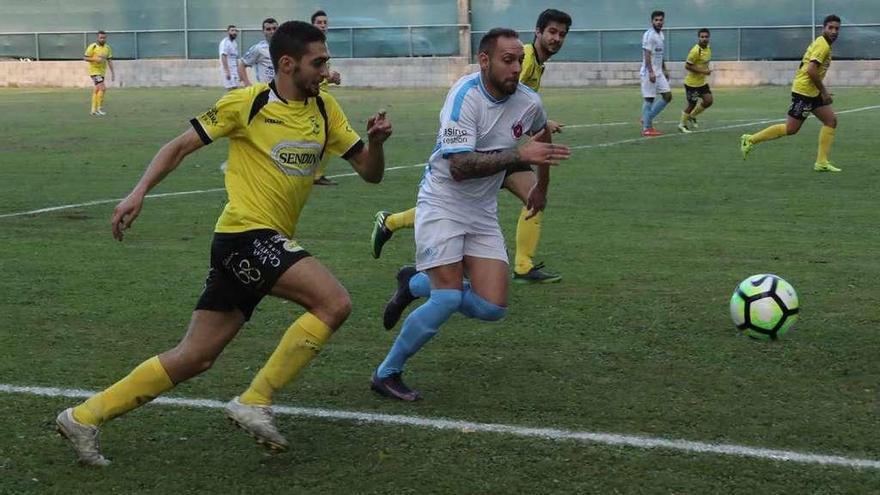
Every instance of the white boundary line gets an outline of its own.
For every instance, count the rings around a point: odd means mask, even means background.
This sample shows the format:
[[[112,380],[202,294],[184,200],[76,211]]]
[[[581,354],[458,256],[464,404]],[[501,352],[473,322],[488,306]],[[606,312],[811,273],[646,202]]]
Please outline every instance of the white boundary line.
[[[125,198],[116,198],[91,201],[82,203],[62,205],[26,211],[0,214],[0,219],[31,215],[82,207],[114,203],[118,202]],[[596,144],[571,146],[571,150],[602,148],[637,142],[685,135],[678,133],[669,133],[655,137],[641,137]],[[716,127],[694,131],[692,134],[704,133],[782,121],[786,119],[765,119],[736,124]],[[224,191],[224,188],[215,188],[211,189],[197,190],[165,193],[150,194],[145,197],[149,198],[158,198],[217,192]],[[835,112],[839,114],[844,114],[876,109],[880,108],[880,105],[874,105]],[[584,124],[572,125],[567,127],[583,127],[627,125],[631,123],[617,122],[600,124]],[[388,171],[420,167],[425,167],[425,163],[418,164],[389,167],[384,170]],[[330,176],[329,178],[349,177],[357,175],[356,173],[346,173]]]
[[[492,433],[516,437],[535,438],[557,442],[570,441],[602,445],[623,446],[644,449],[665,449],[683,452],[714,454],[788,462],[837,466],[864,469],[880,469],[880,461],[876,460],[743,446],[734,444],[720,444],[686,440],[551,428],[530,427],[492,423],[482,423],[440,418],[435,418],[319,408],[274,405],[273,409],[276,414],[320,419],[341,420],[384,425],[396,425],[466,432]],[[18,386],[9,384],[0,384],[0,393],[21,394],[49,397],[90,398],[95,392],[87,390],[46,387]],[[152,402],[156,404],[194,408],[221,409],[225,406],[224,402],[208,399],[192,399],[168,397],[160,397]]]

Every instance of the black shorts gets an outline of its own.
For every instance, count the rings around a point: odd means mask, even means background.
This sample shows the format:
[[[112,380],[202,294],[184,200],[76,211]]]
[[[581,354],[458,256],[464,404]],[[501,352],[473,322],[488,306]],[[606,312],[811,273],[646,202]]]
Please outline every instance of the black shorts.
[[[294,241],[286,238],[274,230],[262,229],[238,233],[215,233],[212,241],[210,270],[204,288],[195,309],[223,311],[241,310],[247,321],[261,300],[272,288],[276,282],[287,269],[310,254]]]
[[[527,164],[521,164],[508,168],[505,174],[505,179],[511,175],[515,173],[529,171],[527,172],[532,172],[533,170],[531,166]]]
[[[684,85],[686,96],[686,100],[691,103],[696,103],[700,100],[707,94],[711,94],[711,90],[708,84],[699,87],[695,87]]]
[[[792,92],[792,102],[788,112],[788,115],[798,120],[806,120],[813,111],[827,104],[822,101],[821,96],[811,97]]]
[[[90,77],[95,85],[98,85],[104,83],[105,79],[103,75],[91,75]]]

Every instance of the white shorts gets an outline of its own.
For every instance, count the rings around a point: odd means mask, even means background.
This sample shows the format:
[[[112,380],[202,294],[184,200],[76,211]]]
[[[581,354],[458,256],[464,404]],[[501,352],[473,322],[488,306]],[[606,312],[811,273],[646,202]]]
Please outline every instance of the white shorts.
[[[225,74],[221,73],[221,77],[222,83],[224,88],[229,89],[234,89],[240,87],[240,81],[238,76],[237,71],[231,71],[229,79],[226,79]]]
[[[503,234],[496,220],[494,229],[474,232],[471,223],[436,216],[424,211],[431,208],[419,205],[416,211],[415,233],[416,251],[416,268],[421,271],[440,266],[456,263],[462,260],[464,256],[494,259],[509,263]]]
[[[669,83],[665,75],[662,71],[655,72],[655,81],[653,84],[650,80],[648,74],[641,75],[641,90],[643,98],[652,98],[656,97],[658,93],[661,94],[670,92],[671,90]]]

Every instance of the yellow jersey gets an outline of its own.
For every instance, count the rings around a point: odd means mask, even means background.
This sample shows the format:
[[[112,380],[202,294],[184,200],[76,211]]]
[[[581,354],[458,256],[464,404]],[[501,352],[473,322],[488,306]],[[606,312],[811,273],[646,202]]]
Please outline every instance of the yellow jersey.
[[[89,76],[96,76],[94,75],[104,76],[106,72],[107,62],[112,56],[112,50],[109,44],[106,43],[102,46],[97,43],[92,43],[87,48],[84,54],[87,57],[103,57],[104,59],[99,62],[88,62],[88,72]]]
[[[230,91],[209,110],[189,121],[206,145],[221,137],[228,137],[230,141],[225,179],[228,201],[215,226],[215,233],[236,233],[259,229],[272,229],[290,238],[294,236],[297,222],[312,187],[314,174],[325,152],[348,158],[364,148],[364,143],[352,128],[338,103],[330,94],[323,92],[304,101],[288,101],[279,96],[272,81]]]
[[[541,79],[545,69],[543,63],[538,60],[536,50],[533,43],[524,45],[524,51],[525,55],[520,76],[520,82],[537,92],[540,87]]]
[[[697,42],[689,52],[686,61],[701,69],[708,69],[712,54],[710,45],[703,49]],[[706,85],[706,75],[686,70],[687,74],[684,80],[684,85],[692,87],[700,87]]]
[[[809,97],[815,97],[819,95],[820,91],[810,79],[807,70],[811,62],[815,61],[819,63],[818,75],[820,79],[824,79],[832,59],[831,54],[831,46],[824,36],[820,36],[809,45],[803,57],[799,67],[794,78],[791,91]]]

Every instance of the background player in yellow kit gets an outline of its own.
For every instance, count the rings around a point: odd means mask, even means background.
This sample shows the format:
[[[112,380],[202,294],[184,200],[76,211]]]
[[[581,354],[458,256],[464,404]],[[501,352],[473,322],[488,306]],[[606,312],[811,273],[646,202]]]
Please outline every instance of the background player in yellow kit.
[[[115,79],[115,76],[111,60],[112,56],[112,50],[109,44],[107,44],[107,36],[106,32],[102,30],[97,33],[96,41],[88,46],[84,54],[84,60],[88,62],[88,74],[94,84],[91,100],[91,109],[90,114],[100,116],[106,115],[103,109],[104,94],[106,90],[105,79],[106,72],[109,67],[111,81]]]
[[[71,443],[81,463],[100,467],[109,464],[100,451],[97,429],[105,422],[145,404],[171,388],[209,369],[228,343],[234,338],[267,293],[297,303],[306,310],[286,331],[275,351],[244,393],[227,403],[225,415],[263,444],[275,450],[284,450],[288,443],[275,426],[271,406],[273,394],[298,375],[351,313],[349,293],[330,272],[293,239],[299,216],[313,186],[313,173],[325,151],[343,156],[366,182],[380,183],[385,170],[383,144],[391,133],[391,123],[380,113],[367,120],[368,147],[351,128],[339,104],[328,94],[319,92],[320,81],[327,76],[329,58],[323,33],[308,23],[293,21],[281,24],[271,40],[270,50],[276,73],[272,81],[229,92],[208,111],[190,121],[193,127],[162,147],[131,194],[116,206],[111,222],[114,237],[119,240],[140,213],[146,193],[175,169],[187,155],[223,136],[230,138],[228,168],[224,178],[229,200],[217,222],[212,246],[209,274],[186,333],[178,345],[141,363],[126,377],[77,406],[63,410],[56,419],[58,429]]]
[[[573,20],[567,13],[553,9],[547,9],[540,14],[536,23],[534,43],[524,45],[525,54],[519,81],[536,92],[540,89],[540,84],[544,71],[544,63],[561,49]],[[533,260],[540,238],[543,211],[532,211],[524,206],[520,214],[517,226],[515,259],[513,281],[521,283],[549,283],[561,281],[561,276],[544,270],[543,263],[535,264]],[[415,207],[403,212],[393,214],[386,211],[376,213],[371,239],[373,257],[378,258],[384,245],[397,229],[413,227],[415,220]],[[513,193],[526,205],[529,192],[537,183],[537,178],[531,167],[523,166],[509,172],[504,182],[504,187]],[[553,132],[560,132],[563,126],[551,120],[547,128]]]
[[[786,123],[770,126],[753,135],[745,134],[741,136],[741,152],[744,160],[756,144],[788,135],[796,134],[811,113],[817,117],[823,124],[819,134],[818,150],[814,170],[818,172],[841,172],[840,168],[835,167],[827,158],[834,140],[837,123],[837,119],[832,106],[832,96],[823,81],[831,62],[831,46],[838,36],[841,22],[839,17],[833,14],[826,17],[823,22],[823,34],[810,44],[796,73],[792,86],[792,102],[788,112]]]
[[[706,27],[698,31],[698,42],[692,48],[687,57],[685,65],[687,73],[684,82],[687,105],[682,114],[681,121],[677,129],[684,133],[692,132],[689,127],[697,127],[696,116],[713,104],[713,96],[706,77],[712,73],[709,68],[712,52],[709,44],[710,32]]]

